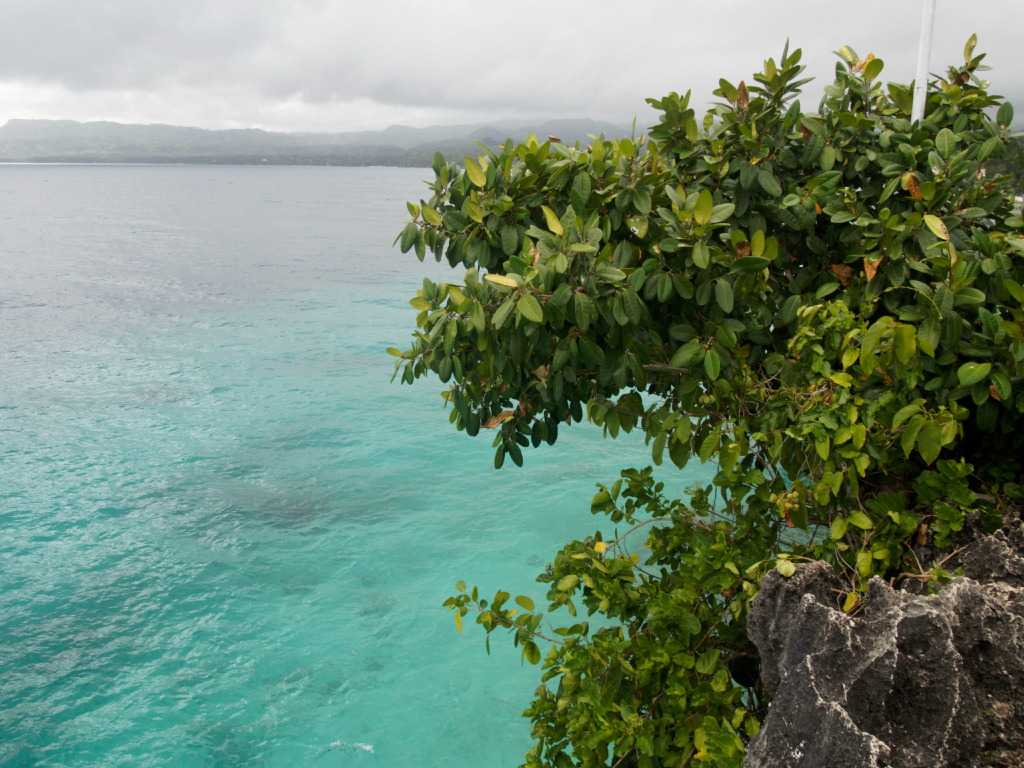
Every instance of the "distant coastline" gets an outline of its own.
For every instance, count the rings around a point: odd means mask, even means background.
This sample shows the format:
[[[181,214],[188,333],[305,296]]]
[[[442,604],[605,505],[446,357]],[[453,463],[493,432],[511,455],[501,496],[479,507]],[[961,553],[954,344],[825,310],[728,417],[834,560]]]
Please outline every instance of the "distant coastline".
[[[98,122],[12,119],[0,128],[0,163],[67,164],[113,164],[310,165],[429,167],[435,150],[440,150],[450,159],[481,154],[477,141],[494,148],[509,137],[518,140],[533,132],[542,138],[553,134],[568,144],[588,142],[588,134],[622,135],[632,130],[628,127],[589,119],[521,120],[451,126],[411,127],[394,125],[384,130],[343,133],[276,133],[255,129],[212,130],[155,124],[144,125]]]

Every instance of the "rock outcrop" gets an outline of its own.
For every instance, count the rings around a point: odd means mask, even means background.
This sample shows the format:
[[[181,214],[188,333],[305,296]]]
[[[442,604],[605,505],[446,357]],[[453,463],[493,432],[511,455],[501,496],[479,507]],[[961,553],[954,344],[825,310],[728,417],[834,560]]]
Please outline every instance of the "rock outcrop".
[[[775,572],[766,576],[747,621],[750,637],[760,650],[763,682],[773,701],[760,733],[750,742],[743,768],[955,768],[988,764],[1013,765],[1024,746],[1024,559],[1020,554],[1021,525],[1015,526],[972,542],[958,560],[967,577],[956,577],[935,595],[925,596],[895,590],[879,578],[873,579],[855,617],[843,613],[839,602],[847,588],[824,562],[800,566],[788,580]]]

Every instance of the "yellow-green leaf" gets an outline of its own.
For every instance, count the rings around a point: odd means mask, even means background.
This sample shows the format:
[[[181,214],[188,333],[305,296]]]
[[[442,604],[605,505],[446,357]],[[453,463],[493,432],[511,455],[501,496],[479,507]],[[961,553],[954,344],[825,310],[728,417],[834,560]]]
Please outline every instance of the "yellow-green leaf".
[[[552,209],[546,205],[541,207],[545,216],[548,229],[552,232],[558,235],[563,235],[564,231],[558,217]]]
[[[933,233],[942,240],[949,241],[949,234],[945,224],[941,219],[934,215],[926,214],[924,217],[924,222]]]
[[[763,230],[757,230],[752,236],[750,240],[751,251],[751,255],[755,257],[759,257],[764,253],[765,245],[765,236]]]
[[[699,196],[694,209],[694,219],[698,225],[703,226],[707,224],[711,217],[713,210],[713,199],[710,191],[704,190]]]
[[[512,288],[516,288],[519,287],[517,282],[509,276],[489,273],[484,276],[484,279],[492,283]]]
[[[457,628],[460,634],[463,632],[462,627],[462,622],[460,613],[459,609],[456,608],[455,617]]]
[[[442,222],[442,219],[439,213],[431,206],[424,205],[422,208],[422,215],[424,220],[429,224],[436,226],[440,226]]]
[[[869,530],[874,528],[874,525],[871,519],[863,512],[858,510],[852,513],[849,518],[849,523],[864,530]]]
[[[991,371],[991,363],[966,363],[959,368],[958,373],[959,382],[963,386],[970,386],[985,379]]]
[[[526,596],[518,596],[515,598],[515,602],[528,611],[534,611],[535,605],[532,599]]]
[[[836,384],[842,387],[848,388],[852,386],[853,380],[849,374],[845,373],[834,373],[829,378]]]
[[[466,156],[465,161],[466,172],[475,186],[482,188],[486,186],[486,174],[477,162]]]
[[[856,605],[859,599],[859,596],[857,592],[854,591],[849,593],[844,603],[843,609],[845,613],[849,613]]]
[[[571,574],[564,577],[558,582],[557,587],[558,591],[567,591],[574,588],[579,582],[579,577],[575,575]]]
[[[865,578],[871,575],[872,569],[872,556],[870,552],[862,551],[857,553],[857,568],[860,575]]]
[[[415,309],[422,311],[431,309],[433,306],[430,301],[422,297],[416,297],[409,301],[410,305]]]
[[[779,560],[776,565],[776,569],[782,577],[789,578],[795,573],[795,566],[787,560]]]
[[[473,220],[482,224],[483,220],[482,210],[476,202],[470,200],[465,203],[465,213]]]

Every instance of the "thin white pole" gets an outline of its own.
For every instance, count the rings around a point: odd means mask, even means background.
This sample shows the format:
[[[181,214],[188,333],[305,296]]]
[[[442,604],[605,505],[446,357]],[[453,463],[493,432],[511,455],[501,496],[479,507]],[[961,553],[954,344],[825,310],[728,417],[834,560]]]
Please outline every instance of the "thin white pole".
[[[924,6],[920,36],[916,78],[911,119],[913,123],[923,119],[927,94],[927,81],[934,22],[936,0],[924,0]]]

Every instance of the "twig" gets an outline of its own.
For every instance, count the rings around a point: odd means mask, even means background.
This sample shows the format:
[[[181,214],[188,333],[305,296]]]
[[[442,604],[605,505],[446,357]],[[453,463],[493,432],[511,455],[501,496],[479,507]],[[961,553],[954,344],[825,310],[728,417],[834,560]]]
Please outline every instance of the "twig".
[[[643,522],[635,526],[621,536],[616,539],[611,543],[610,547],[614,547],[617,543],[634,531],[641,527],[654,522],[672,521],[672,517],[664,517],[662,518],[653,518]]]

